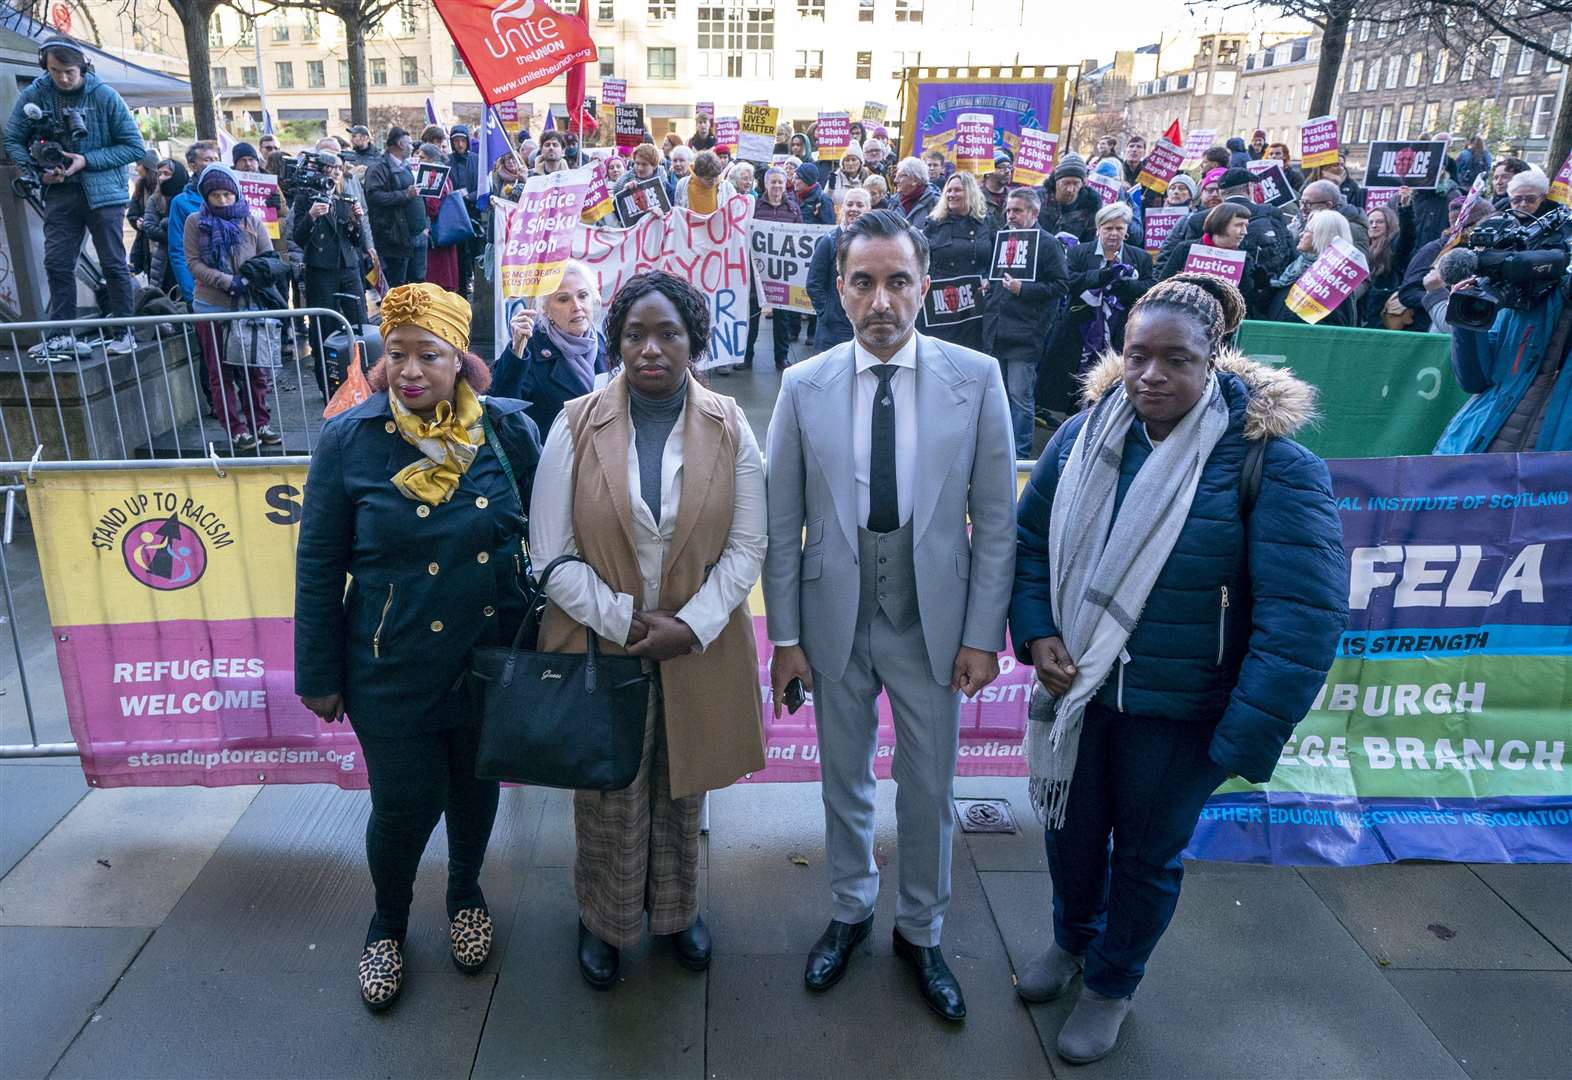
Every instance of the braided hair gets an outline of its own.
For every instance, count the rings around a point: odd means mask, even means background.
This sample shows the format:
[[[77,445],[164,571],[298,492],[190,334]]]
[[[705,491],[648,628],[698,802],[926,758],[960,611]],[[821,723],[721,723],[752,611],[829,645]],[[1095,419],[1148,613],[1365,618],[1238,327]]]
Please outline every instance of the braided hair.
[[[690,344],[690,361],[696,364],[705,354],[709,346],[710,326],[709,307],[705,296],[687,280],[664,271],[652,270],[637,274],[626,280],[613,296],[607,308],[605,319],[605,333],[609,349],[621,360],[621,339],[630,308],[639,300],[653,293],[660,293],[672,303],[687,331]]]
[[[1246,303],[1239,289],[1225,279],[1209,274],[1186,272],[1158,282],[1132,306],[1129,318],[1144,310],[1167,310],[1182,314],[1196,321],[1207,337],[1214,357],[1224,341],[1236,331],[1245,314]]]

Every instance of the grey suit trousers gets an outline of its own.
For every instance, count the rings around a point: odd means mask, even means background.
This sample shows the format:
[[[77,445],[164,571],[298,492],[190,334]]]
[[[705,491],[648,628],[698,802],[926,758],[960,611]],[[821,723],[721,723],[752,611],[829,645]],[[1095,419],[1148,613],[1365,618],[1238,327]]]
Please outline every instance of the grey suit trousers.
[[[826,818],[826,848],[833,895],[833,918],[855,924],[873,913],[880,874],[874,859],[875,813],[874,757],[877,740],[877,698],[882,689],[890,698],[898,742],[891,772],[897,786],[898,876],[897,927],[912,945],[938,946],[949,898],[954,820],[953,783],[958,747],[960,696],[934,680],[920,620],[898,631],[881,610],[859,620],[845,677],[835,681],[814,670],[814,703],[823,779],[822,794]]]

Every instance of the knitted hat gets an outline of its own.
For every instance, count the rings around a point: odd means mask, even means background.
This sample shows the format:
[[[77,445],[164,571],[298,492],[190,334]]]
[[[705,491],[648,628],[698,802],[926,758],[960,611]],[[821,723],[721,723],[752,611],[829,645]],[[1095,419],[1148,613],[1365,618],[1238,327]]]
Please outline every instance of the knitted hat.
[[[1195,180],[1186,173],[1178,173],[1169,182],[1170,189],[1177,186],[1187,189],[1191,202],[1195,201],[1199,196],[1199,186]]]
[[[1086,179],[1088,171],[1084,159],[1076,154],[1071,153],[1065,155],[1055,168],[1051,176],[1053,182],[1066,178]]]
[[[1220,182],[1225,176],[1229,170],[1219,167],[1210,170],[1205,173],[1202,179],[1202,187],[1213,184],[1218,184],[1220,187]]]
[[[813,162],[806,162],[796,166],[796,179],[800,182],[812,186],[819,182],[818,170]]]
[[[237,200],[241,198],[238,176],[232,168],[219,162],[215,162],[208,165],[202,172],[197,182],[198,192],[204,197],[216,190],[227,190],[234,194]]]
[[[1093,171],[1102,176],[1112,179],[1122,179],[1124,174],[1120,165],[1114,160],[1110,158],[1103,158],[1097,165]]]
[[[455,124],[451,130],[449,138],[461,137],[469,138],[470,133],[467,125],[463,124]]]
[[[384,340],[390,331],[400,326],[413,325],[428,330],[461,351],[468,351],[472,310],[469,303],[461,297],[427,281],[395,286],[388,291],[381,304],[381,330]]]
[[[993,162],[996,166],[1002,163],[1008,164],[1013,162],[1013,157],[1007,149],[1001,148],[995,151],[993,158]]]
[[[260,157],[257,150],[252,144],[245,142],[237,142],[232,149],[232,164],[237,164],[243,158],[248,156],[260,161]]]
[[[852,139],[843,152],[843,158],[848,157],[855,157],[860,163],[866,160],[862,146],[856,141]]]

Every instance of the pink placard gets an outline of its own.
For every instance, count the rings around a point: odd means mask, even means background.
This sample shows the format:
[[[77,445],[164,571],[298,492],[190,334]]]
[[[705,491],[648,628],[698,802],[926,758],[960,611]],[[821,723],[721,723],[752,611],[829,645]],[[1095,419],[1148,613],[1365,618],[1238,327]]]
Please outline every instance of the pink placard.
[[[1095,172],[1087,174],[1086,184],[1097,194],[1103,205],[1110,205],[1118,199],[1122,192],[1122,188],[1118,181]]]
[[[1181,168],[1184,155],[1180,148],[1165,140],[1159,140],[1150,150],[1142,166],[1140,174],[1136,180],[1137,185],[1162,193],[1166,191],[1168,184]]]
[[[735,154],[740,138],[740,118],[735,116],[723,116],[716,119],[715,126],[715,135],[718,147],[725,147]]]
[[[957,121],[955,141],[956,168],[979,175],[992,171],[994,147],[994,117],[989,113],[966,113],[959,116]]]
[[[1163,207],[1145,211],[1143,221],[1144,245],[1149,252],[1156,252],[1161,248],[1173,231],[1193,210],[1189,207]]]
[[[695,116],[709,116],[713,119],[715,115],[715,106],[713,101],[700,101],[695,103]]]
[[[1337,119],[1331,115],[1306,120],[1301,126],[1301,166],[1306,169],[1336,163],[1339,159],[1339,136]]]
[[[1290,290],[1286,302],[1287,307],[1309,323],[1318,323],[1349,298],[1369,276],[1368,265],[1364,257],[1351,242],[1337,236],[1311,267],[1303,273]]]
[[[1197,243],[1190,248],[1184,267],[1185,272],[1191,272],[1211,274],[1237,285],[1242,281],[1246,252],[1239,250],[1224,249]]]
[[[627,81],[623,79],[609,78],[602,81],[601,103],[608,105],[616,105],[625,103],[627,99]]]
[[[1027,128],[1021,130],[1012,177],[1013,183],[1030,186],[1040,186],[1052,173],[1057,158],[1058,136],[1036,129]]]
[[[819,113],[815,129],[815,151],[819,160],[839,161],[850,143],[849,114],[844,112],[836,113]]]

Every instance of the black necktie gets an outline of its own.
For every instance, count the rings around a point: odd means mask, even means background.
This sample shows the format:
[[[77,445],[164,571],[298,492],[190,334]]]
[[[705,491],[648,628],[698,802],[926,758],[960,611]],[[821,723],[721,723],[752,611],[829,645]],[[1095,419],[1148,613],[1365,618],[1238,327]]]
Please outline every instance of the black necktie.
[[[895,414],[892,381],[897,369],[893,363],[884,362],[873,369],[879,380],[872,407],[872,435],[870,451],[870,507],[867,525],[870,532],[887,533],[899,529],[899,513],[895,441]]]

